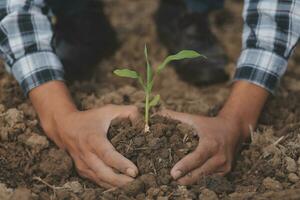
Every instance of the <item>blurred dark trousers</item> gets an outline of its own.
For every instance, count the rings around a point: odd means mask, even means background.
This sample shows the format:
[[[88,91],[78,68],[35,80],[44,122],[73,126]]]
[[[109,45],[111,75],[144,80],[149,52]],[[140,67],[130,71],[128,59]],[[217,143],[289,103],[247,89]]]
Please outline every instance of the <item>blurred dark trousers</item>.
[[[184,0],[189,11],[194,12],[204,13],[209,11],[218,9],[223,8],[224,4],[224,0]]]
[[[93,73],[93,69],[102,58],[112,55],[115,50],[118,46],[118,42],[116,33],[110,23],[104,12],[102,1],[98,0],[45,0],[48,6],[56,17],[56,23],[54,27],[55,35],[55,46],[56,52],[62,61],[64,65],[67,77],[76,80],[84,78],[84,75],[89,75]]]

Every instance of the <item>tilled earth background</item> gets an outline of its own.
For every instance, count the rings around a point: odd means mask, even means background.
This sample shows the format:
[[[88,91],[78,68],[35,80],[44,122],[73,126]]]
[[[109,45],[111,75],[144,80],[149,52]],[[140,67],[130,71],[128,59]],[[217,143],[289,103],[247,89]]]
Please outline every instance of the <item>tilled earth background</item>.
[[[300,54],[296,51],[289,64],[289,68],[276,95],[270,98],[259,121],[258,129],[252,132],[252,142],[244,145],[232,171],[229,175],[223,178],[215,177],[208,177],[199,184],[191,187],[187,187],[175,185],[151,184],[151,177],[144,177],[140,183],[133,185],[129,185],[122,190],[106,190],[78,176],[73,163],[69,155],[55,146],[52,142],[48,140],[40,127],[36,114],[31,104],[22,94],[19,87],[12,77],[5,72],[4,67],[0,67],[0,200],[57,199],[87,200],[106,199],[157,199],[161,200],[180,199],[300,199],[300,63]],[[103,60],[99,65],[97,71],[89,81],[74,82],[69,84],[76,103],[80,109],[95,108],[109,103],[118,104],[132,104],[141,105],[143,98],[143,94],[134,82],[114,77],[111,72],[117,66],[131,66],[136,69],[142,69],[144,65],[143,47],[146,42],[150,49],[150,56],[154,65],[163,59],[167,54],[166,50],[157,37],[153,16],[159,4],[158,0],[105,0],[105,10],[117,32],[122,45],[114,56]],[[180,81],[172,68],[168,68],[162,75],[156,86],[155,91],[161,94],[164,106],[170,109],[192,113],[213,116],[217,113],[228,96],[230,87],[229,83],[206,87],[195,87]],[[241,40],[242,22],[241,15],[243,4],[236,0],[227,0],[226,8],[213,14],[210,19],[213,30],[224,47],[229,58],[228,72],[232,74],[241,46]]]

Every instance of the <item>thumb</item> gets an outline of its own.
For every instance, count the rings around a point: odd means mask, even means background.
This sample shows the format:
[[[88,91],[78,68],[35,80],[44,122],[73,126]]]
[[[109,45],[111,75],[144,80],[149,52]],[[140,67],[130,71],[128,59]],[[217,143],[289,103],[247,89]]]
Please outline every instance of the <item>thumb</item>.
[[[112,120],[121,120],[125,118],[129,119],[133,124],[140,116],[139,112],[137,107],[132,105],[125,105],[127,106],[121,105],[110,105],[110,107],[108,107],[110,110],[105,111],[110,114],[106,115],[106,122],[104,128],[106,132],[109,128],[110,124]]]
[[[166,109],[165,109],[161,111],[157,113],[157,114],[167,117],[177,120],[190,125],[193,126],[194,126],[194,122],[193,117],[194,119],[193,115],[185,113],[178,112]]]
[[[120,109],[118,113],[119,113],[118,119],[119,118],[128,118],[133,122],[137,120],[140,116],[139,112],[137,107],[132,105],[127,105],[129,106],[120,106],[119,109]]]

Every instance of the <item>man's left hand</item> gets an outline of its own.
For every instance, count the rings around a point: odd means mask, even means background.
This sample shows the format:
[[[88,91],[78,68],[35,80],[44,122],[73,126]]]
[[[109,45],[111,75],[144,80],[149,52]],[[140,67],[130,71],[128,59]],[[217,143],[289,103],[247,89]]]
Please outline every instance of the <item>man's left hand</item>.
[[[234,157],[238,147],[242,140],[242,135],[238,125],[234,123],[234,120],[219,116],[217,117],[207,117],[176,112],[169,110],[164,110],[161,114],[183,122],[193,126],[199,137],[199,143],[196,149],[181,160],[172,168],[171,173],[172,177],[182,185],[188,185],[196,183],[200,178],[206,175],[215,174],[223,176],[231,170]]]

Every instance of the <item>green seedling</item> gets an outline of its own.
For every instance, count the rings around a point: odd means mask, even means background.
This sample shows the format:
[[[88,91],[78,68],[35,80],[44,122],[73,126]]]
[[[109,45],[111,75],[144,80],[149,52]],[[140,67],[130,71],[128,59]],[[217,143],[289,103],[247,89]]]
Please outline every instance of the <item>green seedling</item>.
[[[151,99],[151,94],[155,79],[167,65],[168,64],[172,61],[195,58],[200,57],[206,57],[193,50],[183,50],[178,53],[177,54],[168,56],[162,63],[158,65],[158,67],[153,70],[153,69],[148,58],[148,50],[146,45],[145,44],[144,52],[146,63],[146,83],[144,80],[142,76],[138,72],[128,69],[120,69],[114,70],[114,74],[120,77],[124,77],[128,78],[137,79],[140,84],[142,87],[145,93],[145,110],[144,114],[145,124],[145,132],[149,132],[149,114],[150,108],[155,106],[159,103],[160,99],[160,95],[158,94]]]

